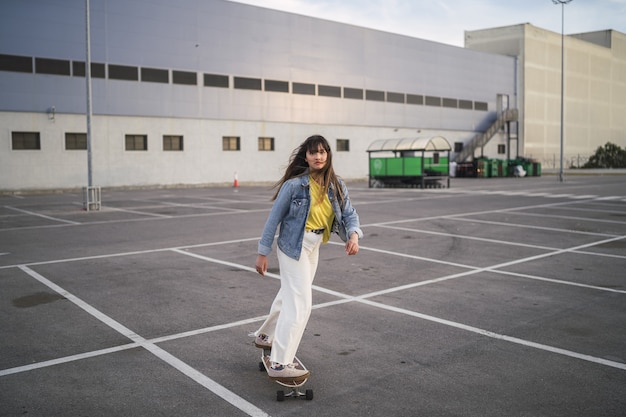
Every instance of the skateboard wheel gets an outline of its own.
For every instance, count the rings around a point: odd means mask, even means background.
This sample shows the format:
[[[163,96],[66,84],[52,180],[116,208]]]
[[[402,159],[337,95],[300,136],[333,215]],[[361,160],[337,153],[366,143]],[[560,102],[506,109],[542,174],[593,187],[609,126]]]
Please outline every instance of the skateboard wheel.
[[[311,389],[307,389],[305,393],[306,394],[305,399],[309,401],[313,399],[313,390]]]
[[[277,393],[277,401],[280,402],[284,401],[285,397],[285,392],[282,390],[278,390]]]

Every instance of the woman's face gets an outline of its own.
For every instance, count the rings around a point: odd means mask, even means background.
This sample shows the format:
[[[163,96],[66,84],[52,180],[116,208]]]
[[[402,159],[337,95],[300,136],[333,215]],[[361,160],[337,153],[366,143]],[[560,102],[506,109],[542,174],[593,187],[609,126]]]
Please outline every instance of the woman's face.
[[[320,143],[316,151],[307,150],[306,155],[306,160],[309,166],[309,169],[311,173],[322,170],[326,164],[328,154]]]

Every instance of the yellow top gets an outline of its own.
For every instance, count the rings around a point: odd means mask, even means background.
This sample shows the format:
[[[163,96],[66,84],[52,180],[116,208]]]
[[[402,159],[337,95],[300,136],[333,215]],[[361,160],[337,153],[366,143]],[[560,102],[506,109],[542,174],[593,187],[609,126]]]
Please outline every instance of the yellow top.
[[[309,175],[311,205],[305,228],[307,230],[312,230],[324,228],[323,239],[323,243],[327,243],[330,238],[331,229],[335,215],[327,193],[325,193],[322,187]]]

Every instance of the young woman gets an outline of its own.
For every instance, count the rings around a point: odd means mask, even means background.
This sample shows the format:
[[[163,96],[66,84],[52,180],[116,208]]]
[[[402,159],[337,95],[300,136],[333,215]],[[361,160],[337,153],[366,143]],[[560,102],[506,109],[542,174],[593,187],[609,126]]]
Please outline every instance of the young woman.
[[[311,312],[312,304],[312,285],[318,264],[319,246],[329,240],[331,232],[336,232],[345,243],[345,250],[348,255],[355,255],[359,249],[359,240],[363,235],[360,227],[358,214],[351,204],[346,186],[343,181],[336,176],[332,166],[332,153],[327,141],[323,136],[315,135],[305,140],[292,154],[283,178],[274,186],[279,188],[273,198],[274,203],[264,228],[258,247],[256,270],[261,275],[266,274],[268,263],[267,256],[271,251],[276,231],[280,224],[280,229],[277,241],[277,250],[281,279],[281,287],[272,304],[268,318],[254,334],[256,347],[271,348],[270,358],[272,365],[268,372],[271,379],[305,379],[310,372],[294,368],[293,361]]]

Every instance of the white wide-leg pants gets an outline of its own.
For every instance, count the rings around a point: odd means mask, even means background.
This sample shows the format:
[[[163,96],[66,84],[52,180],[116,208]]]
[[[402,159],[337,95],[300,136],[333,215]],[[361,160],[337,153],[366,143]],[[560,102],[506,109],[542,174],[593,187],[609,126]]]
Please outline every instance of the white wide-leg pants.
[[[309,232],[305,232],[303,240],[301,255],[299,261],[286,256],[280,249],[277,250],[281,279],[281,287],[272,304],[269,315],[265,321],[254,335],[264,334],[268,336],[272,345],[270,361],[285,365],[293,362],[312,309],[312,286],[318,263],[320,246],[322,241],[322,235]]]

